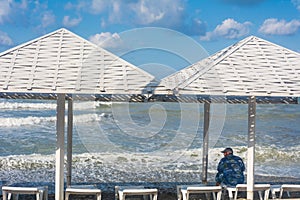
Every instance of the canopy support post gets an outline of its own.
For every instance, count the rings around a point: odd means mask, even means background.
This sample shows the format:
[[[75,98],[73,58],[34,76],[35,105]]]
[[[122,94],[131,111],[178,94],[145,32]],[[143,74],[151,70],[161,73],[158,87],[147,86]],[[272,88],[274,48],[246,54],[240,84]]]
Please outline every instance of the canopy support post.
[[[249,99],[248,106],[248,142],[247,161],[247,200],[253,200],[254,196],[253,192],[254,188],[254,169],[255,149],[255,127],[256,107],[256,97],[252,95]]]
[[[64,138],[65,118],[65,94],[58,94],[57,99],[57,121],[56,128],[57,134],[56,155],[56,165],[55,184],[55,200],[63,200],[64,198]]]
[[[204,103],[204,120],[203,137],[203,146],[202,163],[202,183],[206,184],[207,182],[208,164],[208,152],[209,136],[209,132],[210,114],[210,103],[206,103],[208,102]]]
[[[68,101],[68,116],[67,133],[67,176],[67,185],[68,187],[71,186],[72,174],[72,146],[73,128],[73,101],[74,100],[70,99]]]

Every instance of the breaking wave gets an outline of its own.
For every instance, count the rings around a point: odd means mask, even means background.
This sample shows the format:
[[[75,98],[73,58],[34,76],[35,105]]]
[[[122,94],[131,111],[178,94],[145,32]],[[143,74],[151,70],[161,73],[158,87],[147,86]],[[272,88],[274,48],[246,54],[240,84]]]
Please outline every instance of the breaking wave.
[[[29,117],[19,118],[10,118],[8,117],[4,118],[0,118],[0,127],[17,127],[29,125],[34,125],[46,123],[55,123],[56,121],[56,116],[48,117],[41,117],[27,116]],[[93,114],[81,114],[83,115],[78,115],[74,116],[75,120],[80,122],[83,123],[98,121],[102,120],[101,119],[101,115]],[[68,118],[64,119],[67,120],[67,119]]]

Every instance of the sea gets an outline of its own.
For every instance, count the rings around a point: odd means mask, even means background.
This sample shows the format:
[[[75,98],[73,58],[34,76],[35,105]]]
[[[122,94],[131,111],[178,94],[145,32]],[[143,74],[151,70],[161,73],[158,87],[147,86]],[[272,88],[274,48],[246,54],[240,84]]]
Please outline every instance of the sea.
[[[204,112],[204,105],[195,103],[174,103],[162,102],[134,103],[80,101],[75,100],[73,113],[74,117],[73,130],[72,183],[153,182],[201,182],[202,164],[202,147]],[[54,183],[55,179],[56,123],[56,101],[48,100],[22,100],[0,99],[0,181],[8,185],[40,183]],[[258,104],[256,113],[255,175],[263,176],[300,178],[300,107],[296,104]],[[243,158],[246,165],[247,158],[248,104],[212,104],[211,109],[209,134],[208,181],[213,182],[218,162],[223,156],[220,151],[227,147],[232,147],[235,154]],[[66,108],[66,122],[68,119]]]

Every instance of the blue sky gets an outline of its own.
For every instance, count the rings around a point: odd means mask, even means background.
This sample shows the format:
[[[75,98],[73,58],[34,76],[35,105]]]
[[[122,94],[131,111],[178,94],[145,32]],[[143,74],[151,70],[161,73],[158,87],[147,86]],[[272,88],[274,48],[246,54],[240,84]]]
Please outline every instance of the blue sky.
[[[285,47],[300,53],[300,0],[87,0],[61,1],[51,0],[47,1],[41,0],[0,0],[0,51],[3,51],[63,27],[92,42],[98,43],[107,38],[125,31],[136,28],[151,27],[158,27],[167,28],[184,34],[192,38],[201,45],[210,55],[250,35],[254,35]]]

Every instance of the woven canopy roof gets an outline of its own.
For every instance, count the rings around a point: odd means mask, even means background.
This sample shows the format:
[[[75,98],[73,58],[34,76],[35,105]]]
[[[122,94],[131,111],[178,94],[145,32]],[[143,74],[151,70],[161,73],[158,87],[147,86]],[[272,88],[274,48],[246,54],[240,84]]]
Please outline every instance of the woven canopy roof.
[[[92,43],[76,35],[65,29],[60,29],[51,33],[11,49],[0,54],[0,93],[1,97],[22,98],[51,98],[55,96],[59,93],[64,93],[73,95],[86,94],[92,94],[98,98],[113,94],[115,98],[120,98],[122,95],[129,96],[144,94],[149,92],[149,87],[152,87],[155,82],[153,76]]]
[[[275,44],[254,36],[251,36],[217,53],[163,79],[161,84],[167,85],[168,89],[172,90],[181,95],[232,96],[242,97],[245,96],[270,97],[300,97],[300,54]]]
[[[247,102],[243,97],[256,96],[268,103],[276,101],[281,102],[289,102],[300,96],[300,54],[285,48],[253,36],[247,38],[217,53],[163,79],[159,85],[153,76],[148,73],[90,42],[65,29],[61,29],[6,51],[0,54],[0,98],[52,99],[56,99],[58,93],[65,93],[68,97],[73,98],[77,97],[86,100],[119,101],[142,101],[154,94],[149,100],[158,101],[169,101],[204,102],[208,99],[214,99],[221,102],[224,98],[232,103],[240,103]],[[237,101],[235,97],[242,97]],[[272,96],[275,100],[270,100]]]

